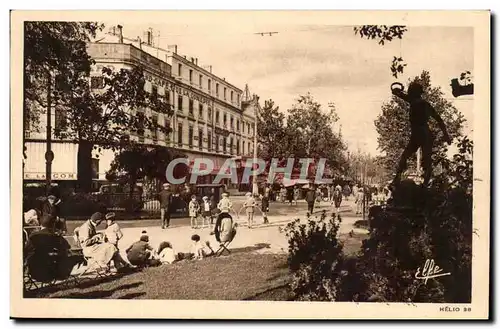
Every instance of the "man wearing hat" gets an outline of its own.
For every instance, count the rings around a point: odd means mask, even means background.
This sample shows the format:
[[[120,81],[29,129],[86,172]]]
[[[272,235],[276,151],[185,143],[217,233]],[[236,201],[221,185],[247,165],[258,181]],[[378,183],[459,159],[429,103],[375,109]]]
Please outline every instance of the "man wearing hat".
[[[168,227],[170,223],[170,215],[172,199],[172,193],[170,189],[170,184],[166,183],[164,184],[163,185],[163,190],[159,193],[160,209],[161,213],[162,229],[164,229]]]
[[[66,233],[66,225],[64,219],[59,217],[59,205],[62,201],[55,196],[56,195],[50,194],[44,202],[42,203],[40,211],[42,220],[46,222],[47,228],[53,231],[58,230],[63,232],[61,233]]]
[[[147,234],[142,234],[140,240],[134,243],[126,250],[127,258],[131,264],[139,267],[156,266],[160,265],[162,263],[153,256],[154,255],[153,248],[149,244],[149,238]]]

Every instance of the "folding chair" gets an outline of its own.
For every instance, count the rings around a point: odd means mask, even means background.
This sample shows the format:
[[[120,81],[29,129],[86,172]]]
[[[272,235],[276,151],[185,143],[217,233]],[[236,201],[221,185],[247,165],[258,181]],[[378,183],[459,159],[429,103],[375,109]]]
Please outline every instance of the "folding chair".
[[[234,227],[233,225],[232,233],[229,240],[224,242],[221,242],[219,248],[215,253],[215,256],[218,257],[223,255],[225,251],[228,255],[232,253],[231,252],[228,248],[228,247],[234,239],[235,236],[237,232],[236,228],[237,226],[236,224]]]

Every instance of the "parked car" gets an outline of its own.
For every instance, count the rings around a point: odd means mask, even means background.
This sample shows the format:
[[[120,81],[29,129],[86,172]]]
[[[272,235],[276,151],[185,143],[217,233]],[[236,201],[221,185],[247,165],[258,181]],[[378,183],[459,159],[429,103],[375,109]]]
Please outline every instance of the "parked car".
[[[109,184],[105,185],[102,185],[97,192],[93,192],[92,194],[98,203],[105,205],[108,211],[117,211],[136,212],[142,210],[144,203],[142,198],[143,190],[141,186],[135,186],[133,191],[131,194],[130,186],[117,184]]]

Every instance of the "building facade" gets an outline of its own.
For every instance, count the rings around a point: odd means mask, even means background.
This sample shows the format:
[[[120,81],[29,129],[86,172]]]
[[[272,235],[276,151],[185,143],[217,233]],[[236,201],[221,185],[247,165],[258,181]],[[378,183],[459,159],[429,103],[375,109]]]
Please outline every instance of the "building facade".
[[[88,45],[88,53],[95,62],[91,72],[91,87],[99,90],[102,68],[106,67],[116,70],[141,65],[144,70],[146,91],[164,96],[165,100],[173,106],[173,115],[168,117],[151,109],[146,109],[144,114],[160,125],[170,127],[170,133],[164,134],[158,131],[145,131],[141,135],[131,134],[131,140],[150,145],[159,145],[175,149],[186,155],[191,163],[198,157],[210,159],[215,163],[212,175],[199,178],[198,183],[210,183],[226,159],[241,156],[252,156],[254,149],[255,121],[255,103],[248,96],[244,99],[242,90],[212,73],[212,68],[199,66],[197,58],[188,58],[177,53],[177,46],[173,46],[166,50],[154,47],[150,41],[146,42],[124,38],[120,28],[99,41]],[[45,180],[45,118],[41,118],[40,132],[32,133],[28,126],[25,138],[27,150],[24,179],[34,181]],[[55,155],[52,167],[52,179],[56,181],[65,180],[76,181],[78,145],[67,141],[54,140],[52,148]],[[116,155],[109,149],[93,154],[94,180],[104,182],[106,173]],[[64,113],[55,109],[52,118],[52,125],[56,130],[59,120],[64,117]]]

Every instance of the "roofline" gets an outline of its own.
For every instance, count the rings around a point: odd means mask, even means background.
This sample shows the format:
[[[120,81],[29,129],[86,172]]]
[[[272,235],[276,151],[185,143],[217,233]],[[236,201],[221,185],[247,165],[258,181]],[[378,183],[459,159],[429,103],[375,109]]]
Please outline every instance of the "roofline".
[[[208,71],[202,67],[193,63],[179,54],[168,51],[169,53],[168,57],[176,57],[181,60],[185,63],[187,63],[191,65],[195,65],[198,68],[203,72],[212,77],[218,79],[221,83],[225,84],[230,87],[235,89],[243,94],[243,90],[242,90],[234,85],[224,80],[220,77]]]

